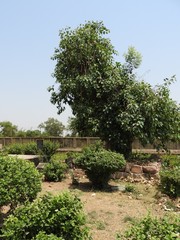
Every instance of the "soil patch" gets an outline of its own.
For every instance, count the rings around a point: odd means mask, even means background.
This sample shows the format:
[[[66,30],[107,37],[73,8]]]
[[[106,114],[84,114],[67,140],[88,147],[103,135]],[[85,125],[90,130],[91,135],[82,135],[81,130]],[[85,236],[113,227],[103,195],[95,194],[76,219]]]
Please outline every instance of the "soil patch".
[[[73,186],[70,176],[67,176],[67,178],[61,182],[53,183],[55,182],[43,182],[42,186],[42,190],[41,194],[44,194],[46,192],[50,192],[53,194],[58,194],[64,191],[69,191],[73,192],[80,198],[84,205],[84,210],[87,216],[88,224],[91,229],[93,240],[102,240],[106,239],[111,240],[115,240],[116,232],[124,232],[131,223],[132,222],[147,215],[149,213],[153,216],[160,217],[164,215],[165,211],[162,206],[159,202],[156,197],[158,191],[155,185],[150,184],[134,183],[133,184],[134,191],[129,193],[128,192],[114,191],[96,191],[92,189],[90,184],[87,178],[82,178],[78,186]],[[130,183],[119,181],[111,181],[110,184],[112,186],[126,185]]]

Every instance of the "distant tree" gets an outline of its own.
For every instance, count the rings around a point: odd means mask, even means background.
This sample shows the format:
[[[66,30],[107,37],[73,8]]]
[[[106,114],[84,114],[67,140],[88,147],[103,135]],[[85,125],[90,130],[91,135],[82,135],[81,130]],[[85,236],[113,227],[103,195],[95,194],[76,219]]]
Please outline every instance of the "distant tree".
[[[18,128],[15,124],[14,126],[10,121],[2,121],[4,122],[0,122],[0,136],[5,137],[12,137],[16,136],[17,130],[18,132]]]
[[[27,130],[26,133],[26,137],[38,137],[42,135],[40,130]]]
[[[65,108],[65,104],[69,104],[76,119],[76,124],[77,130],[80,135],[91,133],[92,136],[97,136],[106,141],[110,149],[123,153],[127,158],[132,150],[132,143],[135,139],[139,139],[142,144],[151,143],[158,147],[165,147],[165,143],[179,134],[180,130],[180,107],[170,98],[169,91],[169,85],[174,81],[175,77],[165,80],[164,84],[154,88],[149,84],[142,81],[137,81],[134,70],[139,67],[142,57],[132,46],[125,55],[125,63],[123,64],[114,60],[114,56],[116,52],[109,39],[104,37],[110,31],[100,22],[88,22],[73,30],[69,28],[60,31],[60,39],[59,48],[55,50],[53,60],[57,61],[54,72],[54,76],[58,87],[53,86],[48,88],[51,93],[51,102],[56,105],[60,114]]]
[[[26,131],[21,129],[22,130],[18,130],[16,134],[16,137],[26,137]]]
[[[48,120],[43,123],[41,123],[38,127],[38,128],[43,129],[43,133],[48,136],[62,136],[63,134],[64,129],[65,131],[65,126],[59,121],[56,119],[52,118],[48,118]]]

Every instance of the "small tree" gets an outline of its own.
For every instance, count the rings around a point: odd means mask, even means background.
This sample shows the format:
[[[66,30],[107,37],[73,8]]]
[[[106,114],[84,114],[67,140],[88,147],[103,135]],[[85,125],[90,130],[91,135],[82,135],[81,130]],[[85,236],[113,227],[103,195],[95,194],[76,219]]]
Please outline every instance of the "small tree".
[[[35,167],[34,164],[28,161],[21,159],[12,157],[4,156],[0,156],[0,207],[4,206],[5,205],[10,205],[10,208],[13,209],[19,204],[21,204],[28,200],[29,201],[31,201],[36,198],[36,197],[38,193],[41,189],[41,176],[38,171]]]

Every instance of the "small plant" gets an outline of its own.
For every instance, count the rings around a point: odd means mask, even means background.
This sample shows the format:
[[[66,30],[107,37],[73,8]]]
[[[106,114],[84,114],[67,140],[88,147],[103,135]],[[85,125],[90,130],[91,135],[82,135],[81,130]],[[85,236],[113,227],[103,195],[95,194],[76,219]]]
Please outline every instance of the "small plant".
[[[21,159],[13,157],[4,156],[0,156],[0,207],[4,205],[10,205],[10,208],[13,209],[19,204],[23,203],[28,200],[31,201],[36,198],[37,194],[41,189],[41,176],[37,169],[35,168],[34,164],[26,160]]]
[[[23,144],[24,146],[24,154],[27,154],[34,155],[38,154],[38,150],[36,142],[29,142],[25,144]]]
[[[99,189],[107,188],[108,182],[110,180],[111,174],[125,166],[125,161],[123,155],[113,152],[105,150],[102,146],[97,143],[85,148],[80,156],[76,159],[75,163],[83,169],[84,169],[87,176],[92,183],[93,187]]]
[[[89,240],[91,239],[88,228],[86,226],[86,217],[85,217],[80,199],[73,195],[68,192],[65,192],[59,195],[53,196],[49,194],[41,197],[37,199],[32,203],[28,203],[15,209],[14,213],[9,216],[4,223],[2,229],[2,234],[0,237],[7,240],[29,240],[36,239],[36,240],[43,239],[49,239],[45,236],[51,235],[51,239],[56,240],[58,236],[58,238],[65,240]],[[41,239],[40,236],[44,237]]]
[[[125,223],[128,222],[135,223],[136,221],[137,220],[133,217],[128,215],[126,216],[125,216],[123,220]]]
[[[43,146],[40,152],[41,152],[41,156],[42,155],[45,162],[49,162],[52,156],[56,153],[58,148],[59,148],[59,143],[55,142],[53,142],[48,140],[43,142]]]
[[[125,192],[130,192],[135,193],[136,189],[135,191],[135,186],[134,186],[130,184],[129,184],[125,186]]]
[[[138,222],[135,222],[134,225],[123,234],[118,234],[116,239],[119,240],[163,240],[167,239],[168,240],[172,240],[179,239],[180,229],[179,221],[178,217],[170,218],[165,217],[161,219],[153,218],[149,215],[148,216]]]
[[[103,221],[97,221],[96,224],[96,228],[99,230],[105,230],[106,229],[106,225],[108,225]]]
[[[65,175],[67,168],[67,164],[62,161],[62,160],[57,157],[60,155],[53,155],[49,163],[46,164],[43,170],[44,176],[46,181],[53,181],[57,182],[58,181],[62,181],[62,180],[65,176]]]

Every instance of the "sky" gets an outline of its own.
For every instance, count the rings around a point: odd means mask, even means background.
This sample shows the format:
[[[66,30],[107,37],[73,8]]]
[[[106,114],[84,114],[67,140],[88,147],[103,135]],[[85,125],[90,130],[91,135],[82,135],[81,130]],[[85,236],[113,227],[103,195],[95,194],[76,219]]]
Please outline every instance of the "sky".
[[[58,31],[67,27],[75,28],[87,21],[103,21],[104,24],[110,31],[109,37],[112,44],[119,53],[117,60],[123,62],[123,55],[127,50],[129,46],[133,46],[143,55],[141,67],[137,71],[137,75],[139,79],[148,82],[153,86],[157,84],[162,84],[164,78],[169,78],[175,74],[177,81],[170,87],[172,99],[180,103],[180,16],[180,0],[72,0],[0,0],[0,122],[5,121],[10,121],[21,130],[37,129],[39,124],[46,121],[49,118],[54,118],[67,125],[68,117],[72,115],[69,106],[64,113],[58,116],[56,106],[50,103],[50,94],[47,90],[48,87],[54,84],[55,80],[52,76],[56,62],[51,59],[60,40]]]

